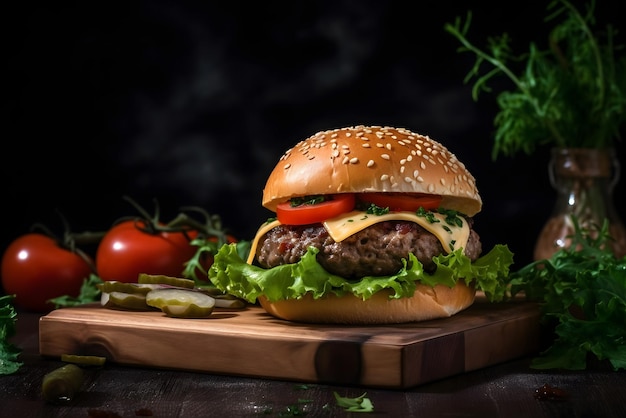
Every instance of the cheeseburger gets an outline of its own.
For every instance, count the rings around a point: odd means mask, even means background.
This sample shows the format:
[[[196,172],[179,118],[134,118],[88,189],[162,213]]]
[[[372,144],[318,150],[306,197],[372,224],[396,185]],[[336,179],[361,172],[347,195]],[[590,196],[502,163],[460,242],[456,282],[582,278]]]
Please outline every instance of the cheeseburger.
[[[474,301],[477,290],[483,291],[492,302],[505,298],[508,275],[513,256],[506,245],[498,245],[484,254],[478,233],[473,228],[473,216],[481,210],[482,202],[473,176],[448,148],[428,137],[400,128],[372,126],[356,126],[319,132],[295,145],[284,153],[268,178],[263,192],[262,205],[277,215],[260,227],[252,242],[248,260],[241,259],[234,244],[223,246],[215,257],[209,276],[212,283],[222,291],[261,305],[271,315],[285,320],[314,323],[379,324],[401,323],[449,317],[469,307]]]

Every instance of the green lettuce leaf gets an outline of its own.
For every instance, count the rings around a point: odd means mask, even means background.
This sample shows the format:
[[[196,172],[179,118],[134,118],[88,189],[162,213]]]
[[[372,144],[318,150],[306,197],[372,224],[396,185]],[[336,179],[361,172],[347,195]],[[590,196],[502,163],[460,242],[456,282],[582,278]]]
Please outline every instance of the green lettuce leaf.
[[[513,262],[513,255],[506,245],[497,245],[489,252],[473,263],[460,249],[446,255],[441,255],[434,258],[437,268],[434,274],[429,274],[424,271],[422,265],[413,254],[409,254],[408,259],[403,260],[403,266],[396,274],[389,276],[367,276],[358,281],[350,281],[326,271],[316,260],[317,249],[310,247],[299,262],[266,269],[246,263],[238,253],[235,244],[223,245],[214,257],[214,262],[209,271],[209,278],[216,287],[225,292],[254,303],[261,294],[271,301],[300,298],[308,292],[316,299],[329,294],[340,296],[350,293],[365,300],[383,289],[392,289],[391,298],[412,297],[418,283],[432,286],[441,284],[452,287],[462,278],[467,283],[474,283],[477,289],[484,291],[490,301],[499,301],[505,299],[510,266]]]
[[[19,358],[22,350],[10,342],[10,338],[14,336],[16,332],[17,313],[13,305],[14,295],[5,295],[0,297],[0,375],[7,375],[15,373],[22,367],[23,363]]]
[[[511,296],[522,293],[530,300],[540,303],[543,323],[554,329],[554,339],[549,347],[531,362],[531,367],[538,369],[556,369],[585,370],[590,355],[600,360],[607,360],[615,370],[626,370],[626,256],[618,259],[607,244],[610,238],[607,220],[599,230],[581,228],[576,218],[572,217],[575,230],[570,247],[561,249],[548,259],[536,261],[511,274]]]

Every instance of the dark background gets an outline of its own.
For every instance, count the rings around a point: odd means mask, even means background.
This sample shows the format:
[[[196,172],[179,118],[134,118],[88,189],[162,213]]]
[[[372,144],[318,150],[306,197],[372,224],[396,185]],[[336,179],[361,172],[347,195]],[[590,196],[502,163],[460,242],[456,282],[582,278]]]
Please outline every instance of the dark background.
[[[546,172],[547,148],[531,156],[491,159],[496,95],[484,95],[475,103],[463,80],[474,61],[473,54],[457,54],[458,42],[442,28],[471,9],[474,13],[470,40],[483,47],[487,36],[508,32],[513,38],[515,51],[525,52],[530,41],[545,43],[545,2],[437,1],[260,1],[199,2],[161,1],[13,2],[3,12],[8,33],[4,40],[4,99],[7,106],[2,156],[2,203],[5,219],[0,250],[39,221],[62,233],[59,210],[75,232],[106,230],[116,218],[137,213],[121,196],[128,195],[152,213],[155,199],[160,203],[162,220],[171,220],[182,206],[196,205],[221,216],[224,224],[238,236],[249,240],[270,213],[259,205],[265,180],[284,150],[319,130],[358,124],[390,125],[409,128],[443,142],[474,173],[485,205],[476,218],[476,227],[486,247],[506,242],[515,254],[517,267],[531,260],[536,235],[550,214],[555,196]],[[598,24],[624,25],[620,1],[599,0],[597,8]],[[619,214],[625,219],[624,179],[614,191]],[[497,90],[512,87],[503,80],[492,85]],[[620,142],[617,149],[623,162],[624,148]]]

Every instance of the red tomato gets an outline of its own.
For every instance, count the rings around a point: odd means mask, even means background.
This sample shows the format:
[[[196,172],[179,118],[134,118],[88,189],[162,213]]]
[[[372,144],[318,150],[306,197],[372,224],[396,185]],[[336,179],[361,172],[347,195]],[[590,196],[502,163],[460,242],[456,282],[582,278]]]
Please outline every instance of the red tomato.
[[[304,204],[294,207],[288,202],[282,203],[278,205],[276,210],[277,218],[281,223],[289,225],[300,225],[318,223],[334,217],[346,212],[353,210],[355,206],[355,198],[354,194],[338,194],[333,196],[332,200],[328,200],[317,204]]]
[[[193,234],[189,237],[182,232],[158,232],[154,234],[142,230],[144,224],[140,221],[127,220],[113,226],[103,237],[96,252],[96,269],[99,276],[103,281],[114,280],[125,282],[137,282],[140,273],[181,277],[184,269],[184,264],[192,258],[198,248],[189,244]]]
[[[2,283],[4,290],[7,294],[15,294],[14,302],[16,306],[26,310],[42,312],[49,311],[54,308],[54,304],[46,303],[50,299],[65,295],[78,296],[83,282],[93,272],[88,262],[77,254],[59,246],[54,239],[43,234],[31,233],[22,236],[13,241],[6,250],[2,258]]]
[[[359,196],[359,198],[365,202],[372,203],[382,208],[388,208],[392,211],[416,211],[421,207],[427,210],[432,210],[438,208],[442,200],[441,196],[435,195],[415,195],[388,193],[366,193]]]

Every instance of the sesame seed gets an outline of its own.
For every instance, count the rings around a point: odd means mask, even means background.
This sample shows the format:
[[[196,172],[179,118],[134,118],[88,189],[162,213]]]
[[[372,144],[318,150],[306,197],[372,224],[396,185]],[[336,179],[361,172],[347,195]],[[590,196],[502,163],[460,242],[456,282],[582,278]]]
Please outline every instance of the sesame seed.
[[[420,161],[420,165],[421,169],[425,169],[426,167],[425,163],[422,161],[421,163]]]
[[[433,184],[429,184],[428,187],[428,191],[431,193],[435,191],[435,186]]]
[[[350,160],[347,156],[343,158],[342,163],[344,164],[348,164]]]
[[[405,166],[401,166],[400,168],[400,172],[403,173],[405,172],[405,168],[407,168]]]
[[[418,170],[414,170],[413,175],[416,179],[419,175],[419,171]]]
[[[384,146],[389,150],[393,149],[392,148],[392,147],[391,143],[388,143]]]
[[[351,158],[350,161],[351,164],[357,164],[359,161],[359,159],[355,157],[353,158]]]
[[[404,178],[405,182],[410,183],[412,183],[414,180],[413,179],[409,177],[406,177]]]
[[[367,167],[373,167],[375,163],[373,160],[369,160],[367,164]]]
[[[284,165],[284,169],[288,169],[292,166],[290,165],[292,164],[288,163]]]
[[[379,148],[383,148],[384,146],[384,145],[380,143],[376,143],[376,146]]]
[[[389,154],[381,154],[381,158],[382,158],[386,160],[390,160],[390,158]]]
[[[407,160],[405,159],[401,159],[400,162],[401,165],[404,165],[405,164]]]
[[[364,148],[370,148],[370,144],[368,143],[363,143],[362,146]]]
[[[389,175],[385,174],[381,175],[380,179],[381,181],[385,181],[389,180]]]
[[[440,182],[444,187],[446,184],[446,182],[444,178],[442,178],[441,177]]]

